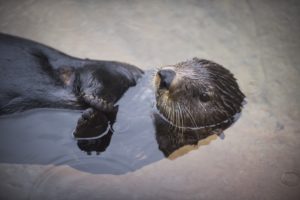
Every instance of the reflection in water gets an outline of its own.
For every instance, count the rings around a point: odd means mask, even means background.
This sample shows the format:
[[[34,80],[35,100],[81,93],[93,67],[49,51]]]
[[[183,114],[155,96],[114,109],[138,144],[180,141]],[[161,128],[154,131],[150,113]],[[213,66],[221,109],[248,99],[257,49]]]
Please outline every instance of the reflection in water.
[[[197,146],[207,145],[211,141],[216,139],[216,135],[223,137],[223,131],[232,124],[235,120],[234,118],[225,122],[217,127],[211,128],[204,128],[193,130],[186,130],[177,128],[167,123],[158,113],[154,113],[155,138],[158,144],[159,150],[163,152],[164,156],[172,159],[185,154],[192,150]],[[98,155],[102,152],[104,152],[109,145],[113,134],[113,130],[109,128],[109,129],[98,137],[94,139],[88,139],[90,138],[82,139],[78,139],[77,144],[80,150],[87,152],[88,156],[94,151]],[[180,152],[174,153],[176,151],[188,145],[189,147]],[[170,158],[170,154],[173,154],[173,156]],[[195,147],[191,147],[191,145]]]
[[[201,145],[210,144],[203,140],[213,135],[223,136],[223,131],[231,125],[236,119],[233,118],[221,124],[216,127],[210,128],[200,128],[195,130],[191,129],[184,129],[175,127],[171,125],[162,118],[160,114],[156,113],[153,113],[154,119],[155,135],[156,140],[158,144],[159,150],[163,152],[164,156],[168,157],[177,150],[187,145]],[[113,134],[113,129],[109,129],[97,138],[93,139],[85,138],[87,139],[78,139],[77,144],[80,149],[87,152],[90,156],[92,151],[95,151],[97,155],[106,150],[106,149],[110,143],[111,138]],[[211,138],[217,139],[214,137],[210,137]],[[191,148],[188,149],[192,150]],[[88,128],[91,129],[91,127]]]
[[[232,124],[235,120],[229,120],[213,128],[202,128],[194,130],[190,129],[186,130],[174,127],[161,118],[161,115],[154,113],[153,116],[154,116],[155,136],[156,141],[158,144],[159,150],[162,151],[165,157],[168,157],[176,151],[185,146],[190,145],[196,146],[205,145],[209,144],[209,141],[216,139],[216,134],[222,138],[223,131]],[[110,128],[109,129],[96,138],[82,138],[78,139],[77,144],[80,150],[85,151],[89,156],[94,151],[98,155],[102,152],[104,152],[109,145],[114,131]],[[177,153],[177,156],[172,155],[172,159],[181,155]],[[184,154],[188,152],[186,148]],[[189,151],[193,149],[194,148],[189,148]],[[88,130],[92,130],[89,126]],[[208,137],[210,136],[215,136],[215,137]],[[101,121],[97,123],[102,123]],[[208,140],[204,140],[208,138]]]
[[[149,85],[151,84],[151,73],[147,73],[137,86],[128,90],[118,103],[118,109],[113,117],[108,117],[110,120],[110,124],[100,124],[108,121],[94,120],[98,123],[87,123],[85,129],[76,129],[81,131],[88,130],[93,131],[93,125],[105,127],[107,131],[102,134],[97,138],[93,139],[82,138],[75,141],[72,132],[81,113],[78,111],[72,111],[52,110],[42,109],[23,113],[19,115],[13,115],[0,118],[1,137],[0,144],[0,163],[55,165],[68,165],[76,169],[90,173],[123,174],[135,170],[169,156],[172,159],[182,155],[194,148],[185,148],[184,153],[175,153],[188,145],[198,146],[204,139],[213,134],[220,134],[222,130],[228,127],[235,120],[230,120],[223,124],[217,127],[207,129],[191,130],[184,130],[172,127],[155,111],[154,93]],[[99,116],[93,119],[103,119]]]
[[[112,130],[109,129],[109,131],[105,133],[100,137],[96,139],[87,139],[89,140],[79,139],[77,142],[78,148],[83,151],[87,152],[88,155],[92,155],[91,154],[94,150],[98,156],[101,152],[104,152],[109,145],[113,134]]]
[[[218,125],[214,127],[203,127],[195,129],[186,129],[173,127],[168,123],[164,120],[162,118],[159,114],[154,114],[156,131],[156,139],[160,149],[164,154],[167,157],[175,151],[186,145],[197,145],[199,141],[200,141],[210,136],[215,134],[221,136],[224,130],[230,126],[230,125],[237,119],[233,117],[232,119],[228,120],[223,123]]]

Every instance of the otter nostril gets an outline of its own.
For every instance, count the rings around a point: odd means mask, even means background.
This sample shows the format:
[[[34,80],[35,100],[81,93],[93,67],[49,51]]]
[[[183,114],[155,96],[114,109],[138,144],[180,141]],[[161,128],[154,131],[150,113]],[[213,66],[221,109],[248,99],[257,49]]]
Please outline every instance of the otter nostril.
[[[160,84],[159,88],[162,89],[169,89],[170,86],[176,74],[173,70],[161,70],[157,72],[159,73],[158,74],[160,78]]]

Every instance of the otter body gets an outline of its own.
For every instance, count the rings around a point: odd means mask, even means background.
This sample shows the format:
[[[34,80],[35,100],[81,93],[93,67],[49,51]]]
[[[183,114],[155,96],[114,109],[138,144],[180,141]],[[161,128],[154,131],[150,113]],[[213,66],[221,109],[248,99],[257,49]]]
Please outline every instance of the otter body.
[[[29,40],[3,34],[0,34],[0,111],[0,115],[36,108],[48,107],[53,108],[83,109],[91,107],[105,112],[113,109],[113,105],[122,95],[128,88],[135,85],[138,78],[142,75],[142,71],[134,66],[120,62],[108,61],[99,61],[75,58],[43,45]]]
[[[142,77],[143,71],[129,64],[111,61],[99,61],[75,58],[43,45],[27,40],[11,36],[0,34],[0,114],[7,114],[28,109],[46,107],[76,109],[86,109],[80,118],[73,134],[75,138],[85,140],[78,143],[81,149],[85,148],[89,151],[98,150],[104,151],[109,144],[114,131],[125,133],[129,131],[135,134],[137,138],[147,135],[151,138],[155,137],[160,150],[167,156],[177,149],[187,144],[194,144],[214,133],[219,134],[236,120],[235,116],[241,112],[245,96],[240,90],[235,78],[229,71],[220,65],[211,61],[196,58],[173,65],[164,66],[154,73],[149,72],[138,82],[138,86],[131,89],[121,98],[128,88],[135,85],[140,77]],[[96,137],[105,132],[105,137]],[[106,147],[93,147],[100,144]],[[104,138],[106,142],[101,142]]]

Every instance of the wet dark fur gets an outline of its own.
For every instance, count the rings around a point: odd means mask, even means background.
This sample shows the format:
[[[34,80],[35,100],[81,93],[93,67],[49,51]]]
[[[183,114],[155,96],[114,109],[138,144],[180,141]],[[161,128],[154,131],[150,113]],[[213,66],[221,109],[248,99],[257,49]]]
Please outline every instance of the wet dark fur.
[[[211,61],[195,58],[194,59],[179,63],[175,65],[171,66],[177,74],[168,90],[159,88],[159,77],[157,78],[156,83],[157,92],[156,97],[157,103],[157,107],[160,111],[170,122],[179,127],[198,127],[213,126],[223,122],[241,111],[242,106],[245,96],[240,90],[235,78],[231,72],[220,65]]]
[[[28,40],[0,33],[0,115],[13,113],[34,108],[50,107],[55,108],[82,109],[91,107],[101,111],[108,112],[113,109],[113,105],[122,95],[128,88],[135,85],[137,80],[143,72],[134,66],[120,62],[110,61],[100,61],[85,59],[74,58],[44,45]]]

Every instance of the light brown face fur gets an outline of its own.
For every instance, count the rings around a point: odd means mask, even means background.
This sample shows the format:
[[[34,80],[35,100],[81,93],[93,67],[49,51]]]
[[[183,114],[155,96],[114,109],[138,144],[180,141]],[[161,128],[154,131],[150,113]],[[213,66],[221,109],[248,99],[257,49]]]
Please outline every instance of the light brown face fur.
[[[154,83],[156,91],[156,105],[161,114],[166,118],[174,125],[178,127],[206,127],[213,126],[229,119],[241,111],[242,106],[245,96],[240,90],[235,78],[233,76],[230,71],[218,64],[210,61],[196,58],[173,65],[161,68],[173,70],[176,74],[169,88],[160,88],[161,78],[157,73],[154,78]]]

